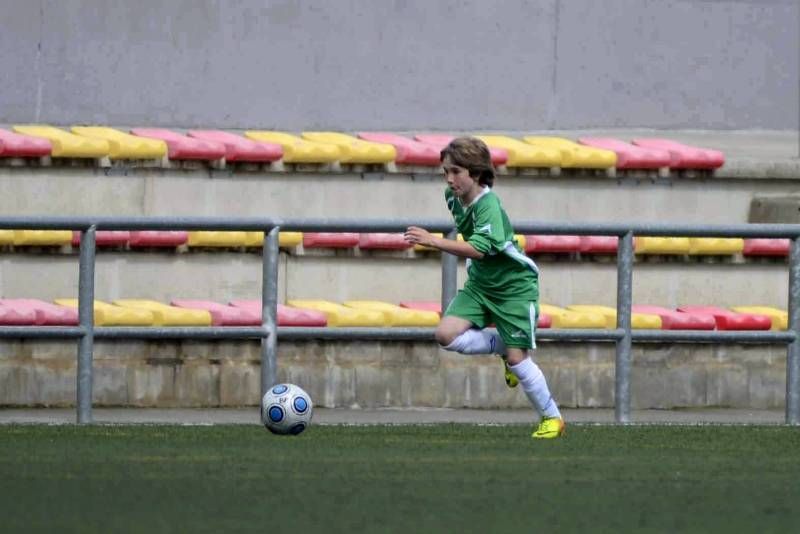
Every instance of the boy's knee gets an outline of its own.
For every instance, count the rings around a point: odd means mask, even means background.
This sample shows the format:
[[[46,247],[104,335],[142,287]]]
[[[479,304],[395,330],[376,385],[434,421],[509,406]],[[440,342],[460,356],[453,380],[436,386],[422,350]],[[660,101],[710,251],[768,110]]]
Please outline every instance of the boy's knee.
[[[458,335],[459,333],[447,328],[442,328],[441,326],[436,329],[435,334],[435,339],[438,344],[444,348],[452,344],[452,343]]]

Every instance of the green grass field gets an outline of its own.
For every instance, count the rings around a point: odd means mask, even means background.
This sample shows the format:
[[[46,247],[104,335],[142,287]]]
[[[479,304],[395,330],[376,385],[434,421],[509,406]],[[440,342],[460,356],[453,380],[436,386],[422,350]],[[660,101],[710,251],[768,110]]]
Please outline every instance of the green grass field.
[[[526,426],[437,425],[433,426],[315,426],[299,437],[277,437],[256,426],[179,427],[175,426],[22,426],[0,426],[0,531],[5,532],[351,532],[624,532],[796,532],[800,523],[800,429],[787,427],[721,426],[684,427],[674,426],[571,426],[565,439],[534,443]]]

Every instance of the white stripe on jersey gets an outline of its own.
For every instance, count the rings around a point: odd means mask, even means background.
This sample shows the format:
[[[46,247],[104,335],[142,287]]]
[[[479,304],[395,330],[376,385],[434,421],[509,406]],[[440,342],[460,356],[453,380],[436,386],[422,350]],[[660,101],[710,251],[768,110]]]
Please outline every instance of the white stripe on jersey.
[[[506,242],[503,249],[503,253],[504,253],[513,259],[525,265],[539,275],[539,269],[535,262],[529,257],[520,252],[514,245],[512,242]]]

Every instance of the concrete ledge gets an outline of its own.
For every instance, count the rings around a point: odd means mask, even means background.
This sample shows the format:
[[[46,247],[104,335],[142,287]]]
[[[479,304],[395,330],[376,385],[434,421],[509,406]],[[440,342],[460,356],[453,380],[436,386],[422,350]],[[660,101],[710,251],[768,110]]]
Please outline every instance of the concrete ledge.
[[[464,356],[439,350],[433,343],[421,342],[281,342],[279,349],[279,380],[301,384],[308,391],[318,406],[332,408],[470,408],[491,409],[526,408],[529,404],[520,390],[506,388],[497,356]],[[94,405],[167,408],[256,406],[260,395],[259,345],[254,342],[100,342],[95,345]],[[785,397],[785,349],[781,346],[747,345],[669,344],[635,344],[632,378],[632,409],[706,408],[782,409]],[[75,401],[75,343],[21,340],[3,343],[0,353],[0,406],[73,406]],[[610,344],[546,343],[542,343],[536,355],[561,406],[576,408],[613,408],[614,372],[614,346]]]

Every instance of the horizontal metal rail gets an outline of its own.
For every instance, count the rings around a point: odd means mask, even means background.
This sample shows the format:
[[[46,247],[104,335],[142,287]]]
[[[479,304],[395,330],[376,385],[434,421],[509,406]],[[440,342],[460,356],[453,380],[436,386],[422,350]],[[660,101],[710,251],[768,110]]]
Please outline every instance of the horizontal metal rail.
[[[277,340],[321,339],[326,340],[433,340],[433,328],[277,328],[278,231],[329,232],[402,232],[412,224],[455,237],[456,232],[451,220],[381,219],[171,217],[101,217],[89,216],[67,217],[0,217],[0,229],[57,229],[82,231],[79,270],[79,326],[0,326],[0,338],[78,339],[77,419],[79,423],[91,422],[93,339],[261,339],[262,394],[276,379]],[[525,221],[515,224],[516,233],[555,235],[606,235],[620,237],[617,258],[617,329],[571,330],[543,329],[536,334],[541,341],[614,342],[616,346],[615,375],[615,420],[621,423],[629,422],[630,413],[631,343],[754,343],[787,344],[786,389],[786,423],[800,425],[800,235],[800,224],[754,224],[720,225],[629,223],[582,223]],[[262,231],[266,233],[262,257],[262,325],[258,327],[94,327],[95,234],[98,230],[175,230]],[[631,330],[632,279],[634,235],[643,236],[786,238],[791,240],[789,288],[789,329],[783,332]],[[456,293],[457,263],[452,255],[442,253],[442,302],[445,307]]]

